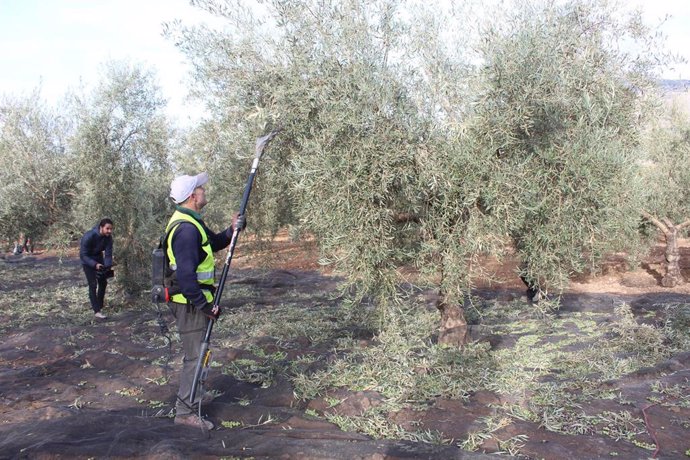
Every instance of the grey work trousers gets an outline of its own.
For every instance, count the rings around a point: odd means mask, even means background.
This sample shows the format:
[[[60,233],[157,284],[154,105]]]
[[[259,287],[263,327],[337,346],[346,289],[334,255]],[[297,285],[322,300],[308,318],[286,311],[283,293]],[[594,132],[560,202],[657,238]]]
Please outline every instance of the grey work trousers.
[[[171,302],[170,306],[175,317],[180,338],[182,342],[183,358],[179,389],[177,394],[176,409],[176,415],[186,415],[194,412],[197,408],[203,393],[199,387],[195,396],[195,401],[191,403],[191,393],[196,367],[207,326],[210,319],[200,311],[190,305]]]

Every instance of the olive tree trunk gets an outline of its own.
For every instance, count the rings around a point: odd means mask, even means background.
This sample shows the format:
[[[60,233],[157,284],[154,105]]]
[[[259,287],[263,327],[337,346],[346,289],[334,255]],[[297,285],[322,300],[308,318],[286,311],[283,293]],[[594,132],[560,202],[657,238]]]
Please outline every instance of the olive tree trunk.
[[[460,348],[469,342],[469,338],[467,322],[464,315],[464,308],[457,303],[450,300],[450,298],[443,288],[444,271],[442,268],[441,275],[441,279],[436,306],[440,314],[440,321],[438,341],[439,344]]]
[[[661,282],[662,286],[671,288],[684,283],[681,273],[679,264],[680,258],[680,254],[678,246],[678,241],[679,233],[686,227],[690,226],[690,219],[680,224],[676,225],[667,218],[659,219],[646,212],[643,211],[643,215],[647,220],[653,224],[663,233],[666,242],[665,259],[667,264],[666,269],[666,273]]]
[[[449,304],[442,300],[442,296],[436,306],[440,312],[441,320],[439,331],[438,343],[459,348],[468,343],[469,339],[468,328],[467,323],[464,317],[464,309],[458,305]]]

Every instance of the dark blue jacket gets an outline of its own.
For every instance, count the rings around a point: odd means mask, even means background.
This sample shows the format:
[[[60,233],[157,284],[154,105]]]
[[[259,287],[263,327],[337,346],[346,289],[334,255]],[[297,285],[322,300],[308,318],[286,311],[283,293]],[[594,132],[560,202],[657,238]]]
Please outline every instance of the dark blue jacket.
[[[188,222],[182,222],[174,231],[171,243],[172,250],[175,256],[177,277],[177,281],[184,296],[197,308],[203,308],[207,302],[205,297],[199,286],[196,273],[196,269],[206,256],[202,246],[201,236],[196,226]],[[183,208],[177,207],[179,211],[191,215],[202,225],[206,232],[213,252],[223,249],[229,245],[233,231],[232,226],[219,233],[212,232],[201,219],[197,218],[198,214],[190,212]]]
[[[80,246],[80,258],[82,265],[88,266],[95,269],[96,264],[101,264],[107,267],[112,267],[113,240],[112,236],[104,236],[100,234],[98,225],[85,233],[81,239]]]

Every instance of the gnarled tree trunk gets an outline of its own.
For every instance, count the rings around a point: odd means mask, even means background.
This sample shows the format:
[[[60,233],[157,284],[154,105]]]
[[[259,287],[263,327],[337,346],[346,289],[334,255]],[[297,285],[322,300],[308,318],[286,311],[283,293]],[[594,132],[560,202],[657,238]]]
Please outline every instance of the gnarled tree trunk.
[[[440,263],[440,278],[436,306],[440,313],[441,319],[439,331],[438,343],[459,348],[463,347],[469,340],[468,327],[464,315],[464,309],[459,305],[451,303],[444,287],[444,281],[446,274],[445,260],[442,259]]]
[[[690,219],[678,225],[673,224],[668,218],[658,219],[650,214],[643,211],[643,216],[661,230],[665,237],[666,245],[665,257],[667,264],[666,273],[661,282],[662,286],[671,288],[684,283],[681,273],[679,264],[680,258],[680,254],[678,246],[678,235],[683,228],[690,226]]]
[[[468,327],[464,315],[463,308],[457,305],[450,305],[446,303],[442,295],[436,305],[441,315],[441,322],[439,330],[439,334],[438,343],[453,346],[460,348],[469,341]]]

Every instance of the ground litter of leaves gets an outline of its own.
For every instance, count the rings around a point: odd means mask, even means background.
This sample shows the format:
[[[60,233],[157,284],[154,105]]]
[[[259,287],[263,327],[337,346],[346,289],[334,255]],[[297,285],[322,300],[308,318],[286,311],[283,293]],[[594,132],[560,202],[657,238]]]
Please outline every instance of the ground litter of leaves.
[[[78,260],[73,256],[61,259],[49,254],[2,257],[0,270],[0,458],[155,458],[414,459],[470,459],[496,457],[492,453],[503,452],[500,440],[520,437],[519,457],[540,459],[657,458],[687,458],[690,447],[690,409],[687,404],[690,385],[690,351],[678,353],[666,360],[611,381],[601,382],[621,395],[615,399],[591,399],[578,409],[587,414],[627,412],[644,421],[645,432],[636,433],[637,443],[600,434],[571,435],[547,430],[538,424],[517,417],[496,428],[474,453],[460,448],[457,443],[435,444],[418,442],[374,439],[361,433],[342,431],[338,426],[315,414],[359,415],[381,397],[374,392],[339,390],[331,396],[341,402],[336,408],[325,398],[303,401],[296,399],[290,380],[276,374],[270,385],[237,379],[212,367],[208,386],[219,394],[204,410],[217,427],[210,432],[174,425],[171,416],[180,364],[179,344],[173,339],[172,356],[158,330],[155,308],[128,308],[125,304],[110,307],[108,321],[95,321],[88,307],[85,281]],[[330,301],[340,279],[295,256],[290,263],[267,271],[241,265],[232,271],[224,305],[229,310],[251,299],[257,310],[278,304],[286,293],[298,293],[305,303],[305,315],[310,307]],[[603,322],[614,304],[626,301],[638,318],[659,318],[661,304],[690,302],[688,288],[664,289],[655,284],[655,275],[649,266],[636,274],[614,274],[595,280],[584,280],[564,295],[558,316],[565,319],[583,312],[600,313]],[[403,428],[440,431],[446,439],[462,440],[506,401],[492,391],[479,391],[462,400],[436,399],[424,411],[400,410],[389,418]],[[332,351],[315,346],[308,336],[286,343],[267,336],[254,338],[253,347],[242,349],[212,344],[214,362],[226,363],[282,349],[287,360],[304,354],[327,355]],[[43,313],[13,325],[1,308],[22,301],[20,294],[42,296],[55,312],[77,309],[77,314],[56,320],[56,316]],[[483,288],[477,294],[492,299],[514,299],[523,295],[519,281]],[[514,346],[516,336],[482,337],[477,328],[472,338],[490,341],[494,349]],[[654,394],[653,387],[680,389],[681,394]],[[234,285],[250,287],[239,296],[231,296]],[[51,297],[51,285],[63,287]]]

